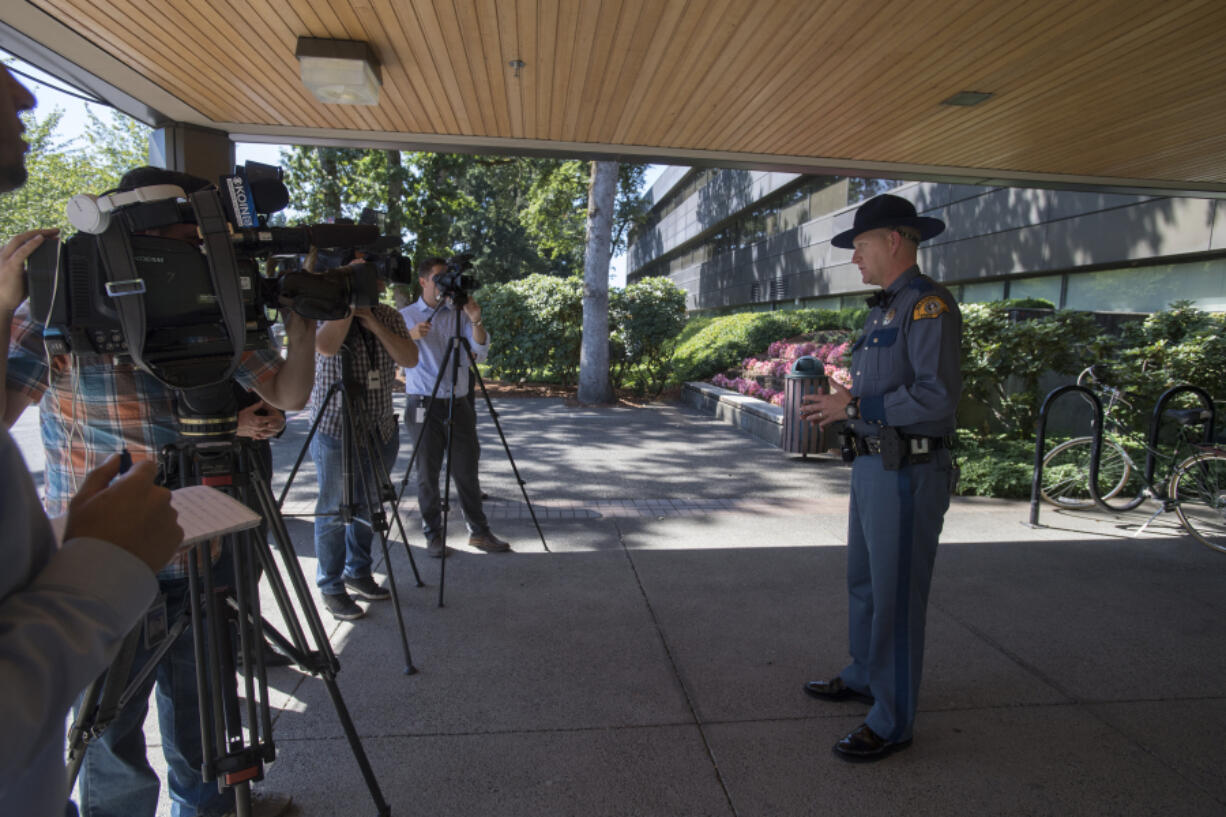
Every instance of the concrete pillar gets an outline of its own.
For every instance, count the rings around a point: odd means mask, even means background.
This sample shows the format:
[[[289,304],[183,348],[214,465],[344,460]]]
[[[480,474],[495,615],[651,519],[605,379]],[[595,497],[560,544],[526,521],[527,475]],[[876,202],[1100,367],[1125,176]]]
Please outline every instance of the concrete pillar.
[[[225,132],[184,123],[173,123],[153,130],[150,137],[149,164],[187,173],[215,182],[222,176],[228,174],[234,165],[235,153],[234,144]]]

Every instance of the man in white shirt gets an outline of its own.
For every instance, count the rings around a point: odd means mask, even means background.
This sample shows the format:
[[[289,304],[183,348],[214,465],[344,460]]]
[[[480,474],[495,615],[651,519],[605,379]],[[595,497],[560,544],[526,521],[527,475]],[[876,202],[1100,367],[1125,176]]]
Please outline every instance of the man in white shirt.
[[[401,310],[411,337],[417,342],[419,354],[417,367],[406,369],[406,419],[411,439],[420,439],[416,453],[416,474],[419,505],[428,554],[436,558],[444,555],[439,476],[447,444],[446,438],[449,403],[453,414],[451,453],[451,473],[470,534],[469,545],[486,552],[506,552],[511,546],[493,534],[484,513],[478,475],[478,444],[473,401],[466,399],[472,388],[468,354],[460,348],[453,393],[451,364],[456,358],[446,359],[459,320],[461,337],[467,340],[477,362],[483,361],[488,353],[489,336],[483,325],[481,307],[470,295],[459,310],[438,286],[437,277],[447,271],[447,261],[431,256],[418,265],[422,298]],[[445,362],[447,366],[440,380],[438,376]]]

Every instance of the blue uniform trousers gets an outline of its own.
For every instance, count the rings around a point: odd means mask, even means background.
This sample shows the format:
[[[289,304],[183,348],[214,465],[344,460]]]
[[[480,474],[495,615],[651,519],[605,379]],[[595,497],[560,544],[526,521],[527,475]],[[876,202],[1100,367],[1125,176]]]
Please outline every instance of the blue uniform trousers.
[[[845,684],[856,690],[872,693],[876,701],[865,720],[874,733],[894,743],[911,739],[922,670],[926,609],[939,536],[949,501],[950,452],[938,449],[929,463],[904,465],[899,471],[885,471],[879,455],[858,456],[853,465],[848,542],[849,640],[852,662],[840,674]]]

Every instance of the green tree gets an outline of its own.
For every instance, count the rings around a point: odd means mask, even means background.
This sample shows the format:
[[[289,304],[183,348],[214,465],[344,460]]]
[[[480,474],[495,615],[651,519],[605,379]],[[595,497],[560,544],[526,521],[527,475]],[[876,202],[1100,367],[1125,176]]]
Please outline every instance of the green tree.
[[[564,264],[568,274],[582,269],[585,249],[585,213],[588,203],[590,172],[590,162],[569,160],[542,166],[532,186],[522,220],[524,226],[535,240],[543,256]],[[625,249],[628,233],[633,224],[642,219],[644,208],[640,196],[645,170],[644,166],[620,163],[618,167],[618,175],[611,236],[611,254],[615,256]]]
[[[386,232],[399,234],[405,242],[405,253],[417,259],[432,255],[448,256],[456,252],[471,252],[477,276],[486,283],[517,280],[537,272],[563,278],[582,269],[587,187],[587,162],[545,159],[307,147],[295,147],[283,153],[287,185],[301,222],[317,221],[336,214],[357,219],[366,207],[388,214]],[[614,249],[623,243],[628,221],[636,216],[643,171],[642,166],[623,166],[619,187]]]
[[[52,227],[69,228],[64,208],[69,198],[80,193],[95,191],[96,175],[92,164],[84,152],[56,139],[56,131],[63,117],[63,111],[56,108],[41,118],[28,114],[24,115],[26,126],[25,139],[30,146],[25,160],[29,178],[24,186],[0,197],[0,235],[5,238],[26,230]]]
[[[126,169],[147,163],[146,153],[149,128],[117,112],[109,112],[109,123],[90,113],[83,144],[59,138],[58,132],[65,112],[53,109],[41,117],[32,112],[23,115],[26,126],[25,138],[30,147],[26,157],[28,180],[24,186],[3,196],[0,212],[0,236],[9,236],[28,229],[58,227],[71,231],[66,215],[66,204],[71,197],[81,193],[99,193],[114,187]]]
[[[117,185],[122,175],[130,169],[148,164],[149,142],[151,128],[117,111],[108,109],[105,121],[88,109],[85,130],[86,152],[90,158],[96,177],[95,187],[91,192],[100,193]]]

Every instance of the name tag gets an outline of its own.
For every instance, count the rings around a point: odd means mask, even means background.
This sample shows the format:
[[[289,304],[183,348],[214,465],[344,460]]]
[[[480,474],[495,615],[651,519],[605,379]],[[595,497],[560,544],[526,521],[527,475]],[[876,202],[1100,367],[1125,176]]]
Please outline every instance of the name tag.
[[[367,380],[367,389],[370,391],[378,391],[381,387],[381,382],[380,373],[374,370],[368,371]]]

